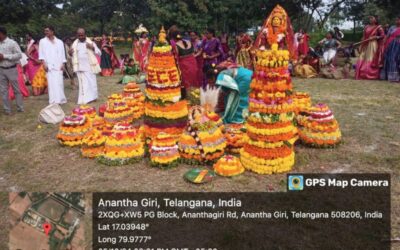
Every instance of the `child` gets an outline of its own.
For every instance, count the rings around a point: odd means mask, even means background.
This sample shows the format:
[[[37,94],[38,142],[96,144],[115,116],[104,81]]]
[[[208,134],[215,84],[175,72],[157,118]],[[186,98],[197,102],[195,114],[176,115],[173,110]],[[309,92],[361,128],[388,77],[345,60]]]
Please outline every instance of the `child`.
[[[139,65],[133,60],[135,59],[130,59],[128,58],[127,62],[123,67],[121,71],[124,76],[123,77],[120,81],[119,83],[126,84],[130,82],[138,82],[140,81],[140,77],[138,75],[140,71],[139,69]]]

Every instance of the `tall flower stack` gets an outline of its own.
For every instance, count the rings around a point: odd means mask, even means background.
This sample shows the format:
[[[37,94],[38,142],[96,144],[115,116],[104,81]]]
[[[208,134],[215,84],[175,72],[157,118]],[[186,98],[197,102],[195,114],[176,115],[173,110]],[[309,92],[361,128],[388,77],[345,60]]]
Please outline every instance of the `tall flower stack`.
[[[138,131],[135,127],[128,123],[117,123],[112,130],[112,134],[106,140],[105,145],[104,154],[98,158],[99,162],[109,166],[113,166],[124,165],[133,163],[137,162],[141,160],[144,154],[144,144]]]
[[[131,108],[132,112],[132,118],[134,122],[138,120],[143,116],[144,112],[144,102],[145,98],[139,87],[135,82],[132,82],[127,84],[124,88],[123,95],[123,97],[127,105]]]
[[[294,164],[295,156],[293,144],[295,140],[296,129],[293,123],[295,106],[292,99],[292,83],[289,72],[288,67],[290,52],[282,49],[278,50],[278,43],[286,36],[287,14],[279,5],[273,11],[267,21],[265,31],[261,32],[262,37],[266,35],[265,44],[256,51],[255,71],[251,85],[251,92],[249,96],[249,114],[246,124],[246,128],[247,134],[245,140],[246,142],[240,152],[242,163],[246,169],[253,171],[260,174],[270,174],[290,171]],[[283,31],[280,35],[272,30]],[[269,45],[270,49],[264,49]],[[285,40],[290,40],[288,36]]]
[[[82,115],[73,115],[69,116],[66,116],[60,126],[58,131],[57,138],[60,144],[64,146],[74,147],[75,146],[81,146],[84,137],[86,133],[90,130],[91,126],[89,119]]]
[[[146,97],[144,122],[145,126],[146,136],[153,140],[161,131],[171,135],[176,138],[180,136],[186,125],[188,112],[188,104],[186,100],[182,100],[181,95],[181,84],[179,72],[172,52],[172,48],[168,43],[166,39],[166,34],[163,26],[159,35],[158,43],[154,47],[149,59],[149,64],[147,70],[147,82],[145,92]]]
[[[168,134],[164,133],[160,133],[151,143],[150,150],[150,159],[151,165],[155,167],[166,168],[176,167],[178,164],[180,156],[178,149],[176,138],[175,138]]]
[[[332,147],[341,142],[341,134],[337,120],[334,117],[333,113],[326,104],[318,104],[314,106],[309,108],[302,114],[298,118],[298,123],[300,127],[299,131],[299,135],[302,142],[307,145],[314,147]]]

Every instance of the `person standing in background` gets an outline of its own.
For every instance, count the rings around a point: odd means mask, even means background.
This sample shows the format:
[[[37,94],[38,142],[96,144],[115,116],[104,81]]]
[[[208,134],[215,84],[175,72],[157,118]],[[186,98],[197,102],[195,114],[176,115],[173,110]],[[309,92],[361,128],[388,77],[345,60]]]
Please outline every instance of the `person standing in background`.
[[[307,32],[302,29],[299,32],[299,36],[297,37],[298,41],[297,48],[298,53],[298,57],[300,57],[302,56],[303,58],[307,56],[309,51],[309,41],[310,37],[307,33]]]
[[[198,72],[197,62],[194,53],[194,47],[191,42],[184,39],[183,38],[178,28],[177,29],[168,34],[173,51],[175,57],[180,71],[181,76],[182,88],[182,98],[189,98],[190,94],[192,90],[200,88],[200,83],[202,83],[198,81],[198,75],[197,70]]]
[[[15,41],[7,37],[7,31],[4,27],[0,27],[0,91],[2,98],[4,111],[6,115],[11,115],[11,106],[9,98],[9,86],[10,84],[15,95],[18,113],[24,111],[22,94],[19,88],[18,77],[17,65],[22,56],[20,47]]]
[[[400,82],[400,16],[396,17],[396,22],[394,26],[390,27],[384,40],[384,52],[382,55],[383,67],[380,73],[380,80],[388,80],[394,82]]]
[[[334,38],[339,41],[342,41],[344,37],[344,33],[341,31],[340,30],[338,27],[334,27],[333,34],[334,32]]]
[[[203,66],[204,60],[202,54],[202,41],[199,36],[199,34],[195,31],[191,31],[190,34],[191,38],[191,42],[194,48],[194,55],[196,59],[198,69],[197,72],[197,81],[200,83],[202,83],[203,79]]]
[[[383,43],[385,35],[382,27],[379,23],[377,16],[370,16],[369,19],[370,24],[365,26],[361,44],[359,48],[359,57],[356,66],[356,74],[355,78],[358,80],[363,79],[367,79],[372,80],[379,79],[380,75],[380,68],[383,67],[383,63],[381,54],[383,53],[384,45]]]
[[[205,88],[208,84],[208,80],[210,79],[211,81],[211,75],[206,73],[208,72],[219,63],[221,62],[221,59],[224,53],[222,48],[221,43],[218,38],[215,37],[215,30],[211,28],[208,28],[205,33],[205,38],[202,43],[202,49],[204,62],[203,67],[204,78],[203,81],[203,88]]]
[[[324,65],[329,65],[334,68],[333,61],[337,53],[337,49],[341,47],[341,43],[334,38],[333,37],[333,32],[328,32],[325,38],[319,42],[323,49],[323,53]]]
[[[67,102],[64,92],[63,73],[66,61],[66,57],[64,45],[62,41],[55,36],[55,29],[51,26],[46,26],[44,30],[45,37],[40,40],[39,47],[39,60],[41,60],[47,77],[48,84],[49,104],[62,104]]]
[[[82,27],[77,30],[77,39],[73,43],[69,51],[68,52],[72,59],[73,70],[76,74],[78,79],[79,87],[78,104],[87,104],[91,102],[96,101],[98,97],[98,90],[97,85],[96,74],[100,73],[101,71],[100,65],[99,65],[95,55],[101,55],[101,52],[95,43],[90,39],[86,37],[85,31]]]

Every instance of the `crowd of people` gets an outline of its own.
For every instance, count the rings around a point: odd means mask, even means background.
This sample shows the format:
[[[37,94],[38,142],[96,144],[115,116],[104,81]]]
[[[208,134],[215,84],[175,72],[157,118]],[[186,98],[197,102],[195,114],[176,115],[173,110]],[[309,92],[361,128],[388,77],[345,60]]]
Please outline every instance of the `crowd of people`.
[[[123,76],[120,82],[124,84],[133,81],[140,83],[145,82],[146,70],[150,53],[157,40],[155,35],[149,39],[149,31],[141,24],[135,31],[135,36],[132,43],[132,53],[116,56],[112,39],[105,34],[98,40],[88,38],[84,29],[79,27],[74,38],[69,37],[62,40],[56,37],[55,30],[52,26],[46,26],[44,30],[45,37],[39,40],[28,33],[26,37],[25,51],[22,53],[19,45],[13,40],[7,37],[7,30],[0,26],[0,88],[5,114],[11,114],[10,100],[16,99],[17,111],[24,112],[23,99],[31,94],[35,96],[48,93],[50,104],[62,104],[68,102],[64,93],[64,77],[70,79],[71,87],[75,88],[77,79],[79,92],[77,104],[86,104],[97,100],[98,94],[96,74],[106,77],[115,75],[115,69],[119,68]],[[345,47],[343,42],[344,34],[336,27],[325,36],[314,48],[310,47],[310,35],[301,28],[290,43],[296,55],[291,61],[291,74],[305,78],[323,76],[329,77],[329,74],[337,70],[337,62],[339,55],[346,59],[342,68],[343,78],[350,78],[353,69],[355,79],[379,79],[400,82],[400,16],[396,20],[395,25],[386,29],[380,25],[377,16],[370,16],[369,24],[365,26],[363,36],[360,42]],[[225,32],[218,37],[214,29],[208,28],[203,34],[193,31],[183,32],[174,24],[168,31],[168,38],[181,74],[184,97],[188,96],[193,88],[199,88],[217,84],[229,93],[230,89],[240,89],[238,100],[247,98],[255,57],[255,49],[262,48],[263,40],[256,41],[246,32],[239,33],[234,40]],[[238,118],[227,112],[225,119],[234,120]],[[357,57],[357,61],[352,63],[350,57]],[[27,84],[33,88],[30,94],[27,88]],[[234,42],[235,48],[230,47]]]

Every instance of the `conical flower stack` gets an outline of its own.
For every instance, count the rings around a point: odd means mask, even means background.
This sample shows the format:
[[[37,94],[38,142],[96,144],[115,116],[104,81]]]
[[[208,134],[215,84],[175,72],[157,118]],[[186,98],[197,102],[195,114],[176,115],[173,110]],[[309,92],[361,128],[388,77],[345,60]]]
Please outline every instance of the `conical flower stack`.
[[[124,97],[120,94],[112,94],[112,95],[108,97],[107,106],[107,107],[104,113],[104,118],[107,124],[113,126],[118,123],[123,122],[131,123],[132,119],[132,114],[133,114],[132,110],[127,104],[123,98]]]
[[[163,27],[160,32],[158,42],[154,47],[149,59],[149,64],[147,70],[147,83],[145,93],[146,97],[145,108],[145,120],[144,118],[146,136],[153,140],[159,133],[163,132],[178,138],[184,129],[187,123],[188,107],[187,101],[181,99],[181,81],[178,69],[176,65],[175,59],[172,53],[172,48],[166,40],[166,34]]]
[[[130,164],[139,161],[143,158],[144,152],[144,144],[138,131],[138,130],[128,123],[117,123],[112,130],[112,134],[106,139],[105,146],[104,154],[98,158],[100,163],[111,166],[116,166]]]
[[[142,117],[144,113],[144,102],[145,98],[139,87],[135,82],[132,82],[127,84],[124,88],[123,97],[126,103],[132,110],[132,115],[133,121],[136,121]]]
[[[332,147],[341,142],[341,134],[337,120],[334,117],[333,113],[326,104],[318,104],[314,106],[309,108],[302,114],[298,116],[298,122],[300,127],[299,131],[299,135],[302,142],[307,145],[314,147]]]
[[[57,138],[60,144],[64,146],[74,147],[75,146],[81,146],[82,140],[87,132],[91,129],[91,124],[89,120],[85,116],[77,115],[73,115],[69,116],[66,116],[60,126],[58,131]]]
[[[249,116],[246,123],[247,136],[245,139],[246,143],[240,151],[242,163],[246,169],[253,171],[260,174],[269,174],[285,172],[291,170],[294,164],[295,155],[293,145],[295,138],[296,129],[293,123],[295,107],[292,98],[292,83],[288,68],[290,54],[288,50],[284,50],[278,49],[279,37],[285,37],[285,33],[286,23],[288,19],[286,12],[278,5],[267,20],[266,29],[268,32],[266,41],[271,46],[260,46],[256,53],[255,71],[251,85],[251,92],[249,98]],[[274,30],[282,31],[282,34],[276,34],[271,31]],[[264,49],[270,47],[270,49]]]
[[[172,137],[168,134],[164,133],[160,133],[151,143],[150,152],[150,157],[151,165],[155,167],[166,168],[176,167],[178,164],[180,156],[178,149],[176,138]]]
[[[103,129],[105,124],[104,119],[104,118],[97,116],[96,115],[93,119],[91,123],[92,123],[91,129],[87,132],[82,140],[82,144],[81,151],[83,157],[91,158],[95,158],[102,155],[104,151],[104,145],[107,137],[103,134]]]

